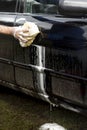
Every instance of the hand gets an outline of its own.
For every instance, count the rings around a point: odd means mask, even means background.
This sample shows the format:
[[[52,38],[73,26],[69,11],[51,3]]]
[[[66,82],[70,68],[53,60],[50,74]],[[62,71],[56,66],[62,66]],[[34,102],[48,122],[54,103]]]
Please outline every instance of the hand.
[[[25,22],[22,26],[16,27],[14,27],[14,33],[13,33],[15,38],[18,39],[21,46],[24,47],[30,46],[32,44],[36,37],[40,32],[38,27],[35,23],[31,22]]]
[[[14,27],[13,32],[13,36],[21,42],[25,43],[28,41],[27,37],[29,36],[28,32],[30,31],[26,28],[27,29],[22,28],[22,26],[17,26],[19,27]]]

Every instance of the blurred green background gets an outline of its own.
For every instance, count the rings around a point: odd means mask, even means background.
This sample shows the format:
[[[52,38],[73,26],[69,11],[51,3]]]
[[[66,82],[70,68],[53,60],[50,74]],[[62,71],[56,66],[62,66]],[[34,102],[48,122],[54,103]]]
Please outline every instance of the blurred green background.
[[[50,113],[50,105],[47,103],[41,100],[34,98],[31,97],[22,93],[14,91],[10,89],[0,86],[0,130],[38,130],[38,129],[40,126],[41,125],[48,122],[55,122],[65,127],[69,130],[87,130],[87,117],[81,115],[71,111],[61,108],[53,108],[53,109]]]

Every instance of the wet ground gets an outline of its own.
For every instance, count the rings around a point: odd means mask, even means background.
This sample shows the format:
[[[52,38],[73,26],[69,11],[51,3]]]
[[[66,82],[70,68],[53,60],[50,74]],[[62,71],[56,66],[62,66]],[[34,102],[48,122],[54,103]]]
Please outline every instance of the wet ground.
[[[50,113],[50,107],[48,103],[44,102],[41,100],[36,99],[26,95],[22,93],[16,92],[10,89],[0,86],[0,130],[38,130],[39,126],[45,123],[50,122],[55,122],[65,127],[69,130],[87,130],[87,117],[81,115],[71,111],[63,109],[64,108],[53,108],[53,109]]]

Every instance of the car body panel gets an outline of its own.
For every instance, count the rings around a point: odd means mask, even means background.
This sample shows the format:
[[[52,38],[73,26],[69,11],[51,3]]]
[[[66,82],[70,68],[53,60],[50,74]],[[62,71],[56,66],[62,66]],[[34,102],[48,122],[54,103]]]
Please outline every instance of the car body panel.
[[[32,96],[40,98],[48,102],[53,105],[60,105],[69,109],[82,112],[81,108],[83,108],[83,112],[85,112],[87,108],[87,52],[87,40],[86,36],[87,32],[87,18],[77,17],[69,17],[58,14],[50,14],[26,12],[26,9],[24,8],[24,12],[21,12],[19,8],[18,10],[16,5],[17,12],[0,12],[0,24],[2,24],[12,26],[19,26],[23,25],[25,21],[28,21],[33,22],[38,25],[39,28],[43,35],[39,35],[35,40],[32,45],[26,48],[22,48],[19,44],[19,41],[11,36],[8,36],[0,34],[0,84],[23,92]],[[25,0],[22,6],[23,7],[27,7],[26,6]],[[20,0],[19,3],[21,2]]]

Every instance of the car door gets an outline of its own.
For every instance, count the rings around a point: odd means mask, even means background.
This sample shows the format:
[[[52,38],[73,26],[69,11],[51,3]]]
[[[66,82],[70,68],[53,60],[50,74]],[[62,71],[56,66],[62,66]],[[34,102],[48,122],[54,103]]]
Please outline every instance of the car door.
[[[49,97],[46,91],[46,74],[44,73],[45,61],[45,47],[34,44],[26,48],[21,48],[19,44],[15,44],[15,48],[14,61],[16,62],[15,75],[16,79],[16,83],[23,88],[26,88],[29,92],[29,90],[32,91],[32,90],[38,94],[40,98],[41,98],[49,102],[50,102]],[[18,25],[23,25],[24,22],[27,21],[36,23],[39,26],[41,26],[41,28],[49,29],[50,28],[52,24],[44,20],[46,18],[43,18],[44,14],[57,14],[57,5],[56,7],[55,3],[49,3],[45,1],[45,3],[43,7],[43,3],[39,2],[36,0],[26,0],[25,3],[24,13],[20,14],[17,15],[15,24]],[[45,9],[43,8],[44,6],[45,8]]]

